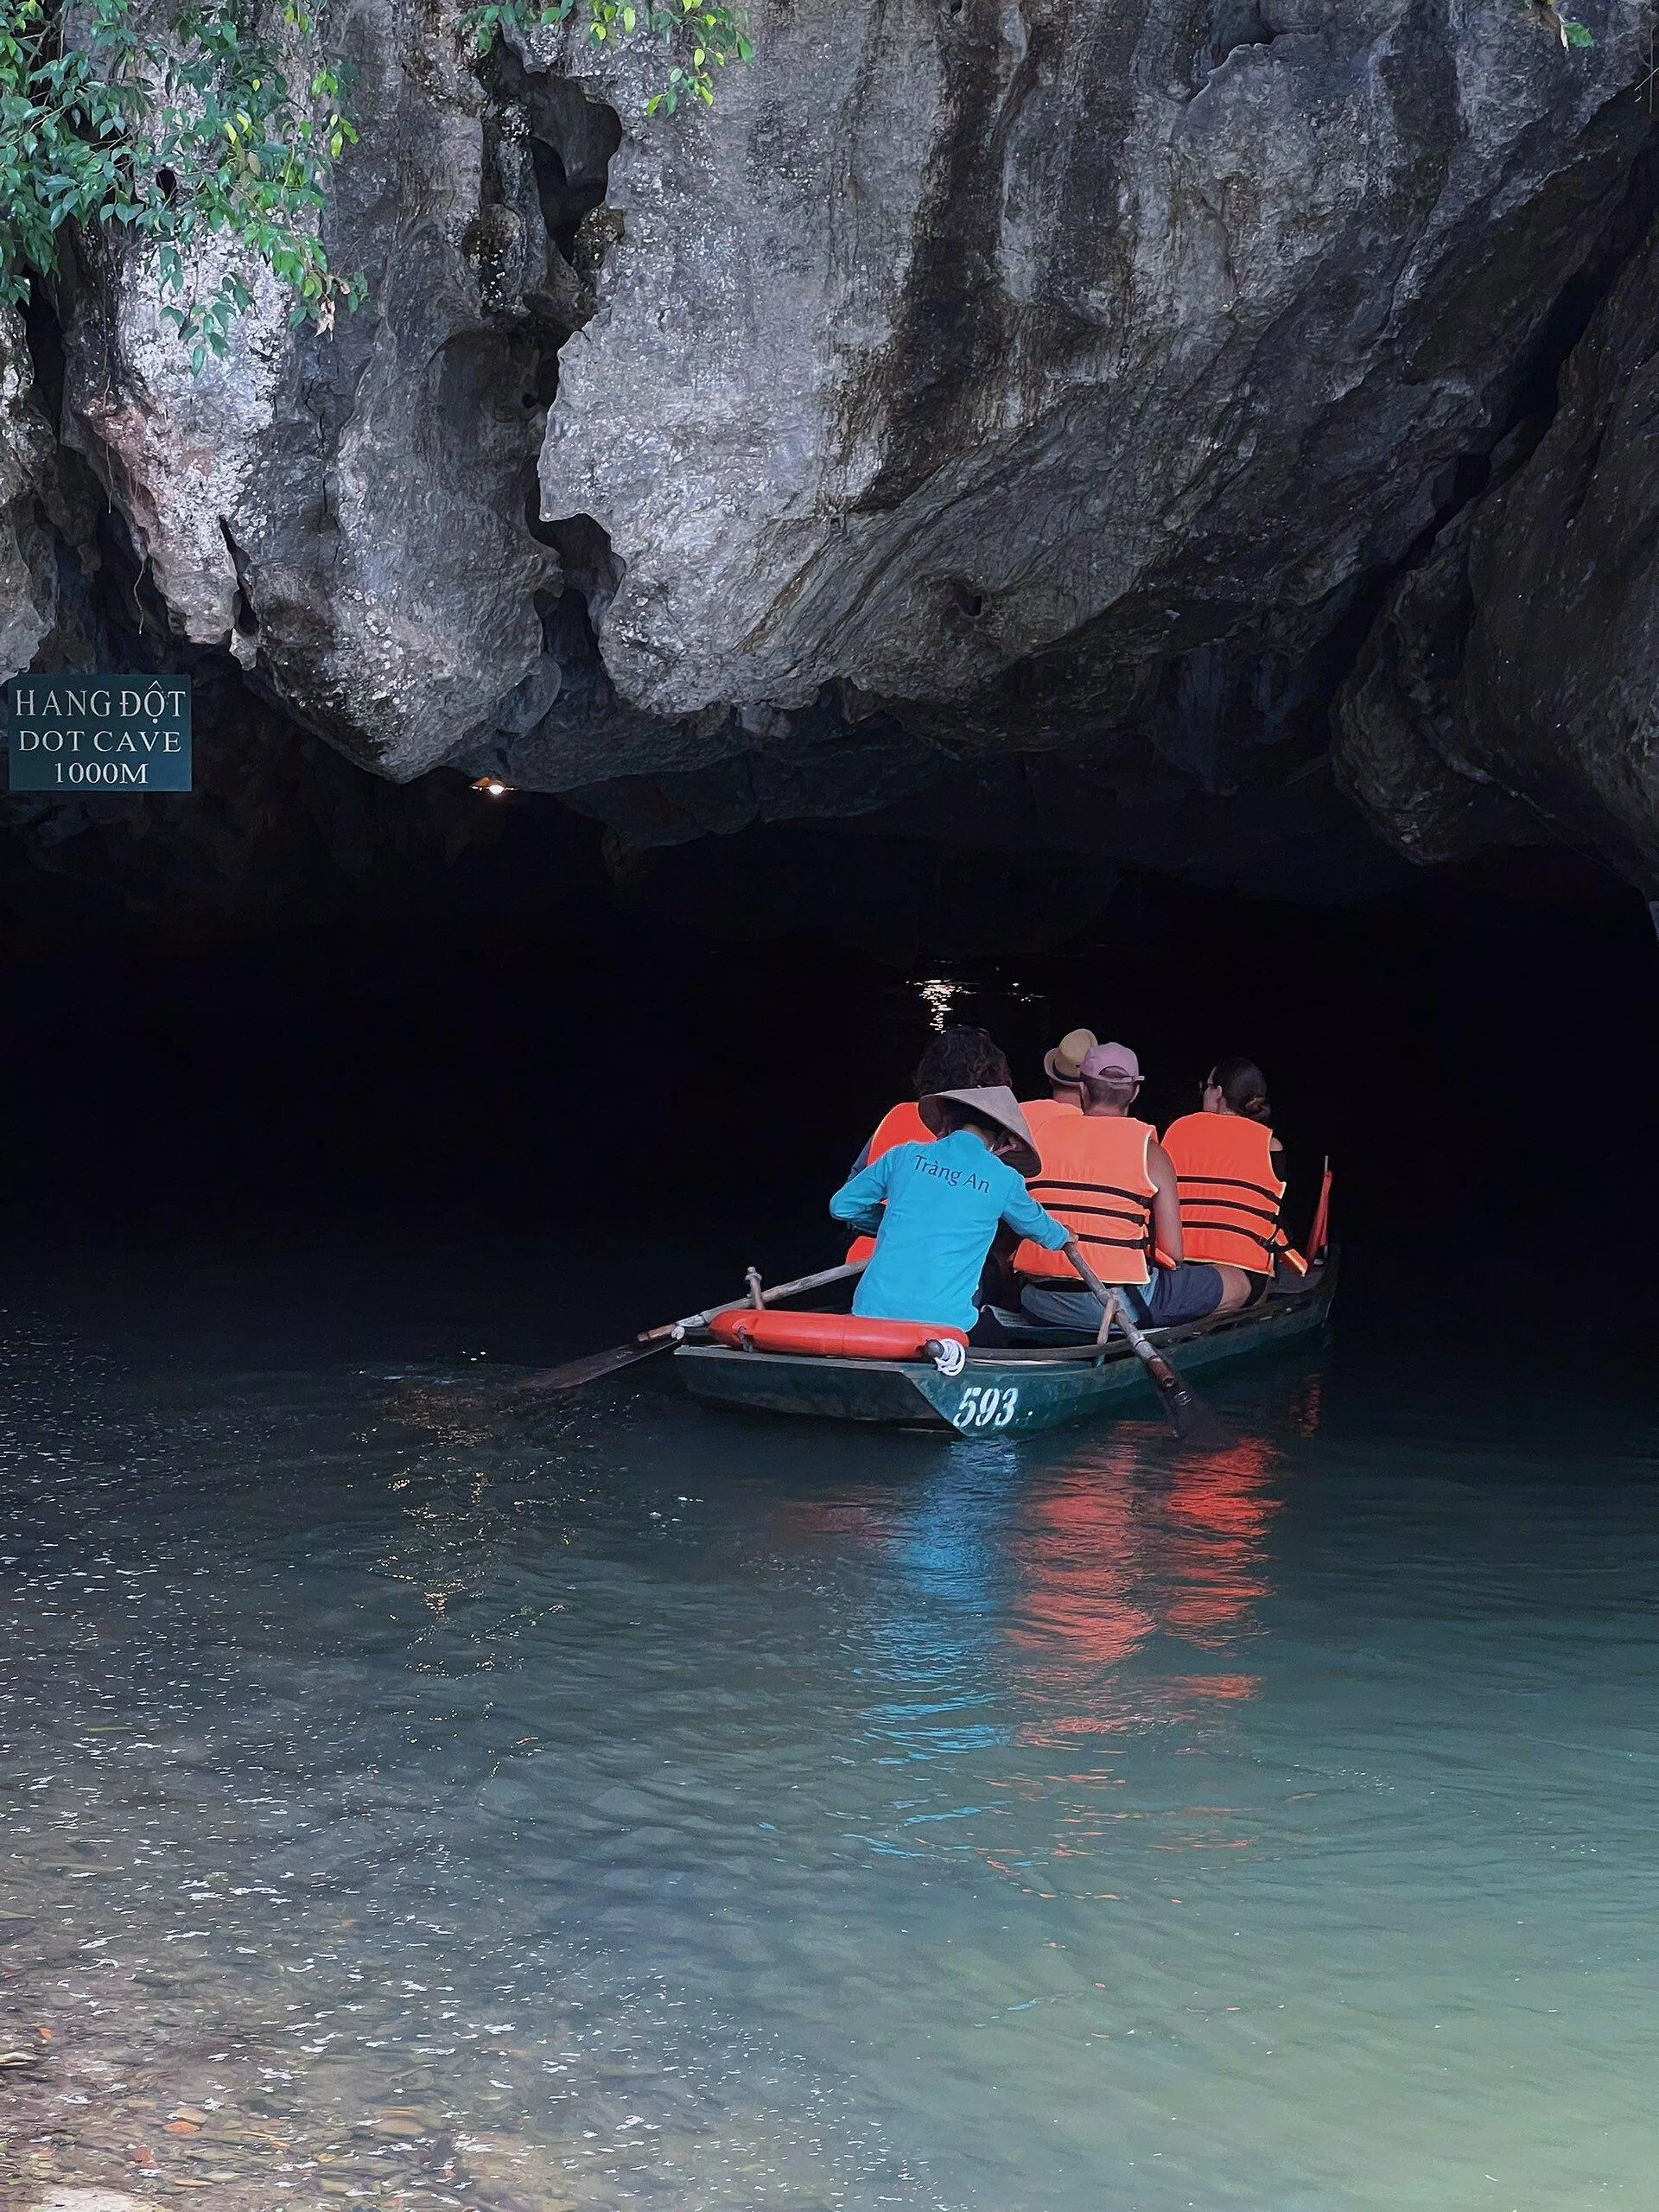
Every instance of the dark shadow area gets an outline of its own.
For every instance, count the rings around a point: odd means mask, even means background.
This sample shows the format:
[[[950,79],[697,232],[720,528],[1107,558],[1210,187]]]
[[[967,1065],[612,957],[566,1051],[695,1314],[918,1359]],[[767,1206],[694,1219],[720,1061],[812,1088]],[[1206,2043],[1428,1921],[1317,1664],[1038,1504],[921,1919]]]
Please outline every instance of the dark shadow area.
[[[606,1333],[721,1295],[751,1258],[771,1277],[838,1256],[822,1205],[881,1110],[902,1094],[935,1006],[991,1027],[1032,1093],[1044,1047],[1075,1023],[1133,1043],[1148,1071],[1147,1112],[1161,1124],[1188,1107],[1217,1056],[1247,1050],[1268,1068],[1292,1171],[1291,1226],[1305,1224],[1324,1153],[1335,1159],[1346,1324],[1423,1339],[1455,1361],[1479,1342],[1550,1361],[1597,1332],[1609,1354],[1641,1344],[1655,1206],[1650,1178],[1613,1160],[1647,1129],[1659,1074],[1659,948],[1641,902],[1556,856],[1494,862],[1483,874],[1424,874],[1399,896],[1336,912],[1263,904],[1128,877],[1071,942],[997,962],[849,949],[825,929],[734,940],[659,894],[650,911],[607,895],[595,855],[531,901],[511,836],[455,879],[472,892],[375,918],[369,905],[289,929],[169,925],[166,916],[15,940],[0,1006],[13,1052],[3,1180],[16,1292],[36,1268],[74,1269],[111,1249],[202,1256],[293,1285],[296,1306],[351,1332],[349,1286],[404,1276],[412,1314],[444,1313],[444,1340],[493,1333],[518,1357]],[[850,893],[873,863],[855,837],[836,836]],[[486,864],[504,869],[518,896],[493,906],[479,894]]]

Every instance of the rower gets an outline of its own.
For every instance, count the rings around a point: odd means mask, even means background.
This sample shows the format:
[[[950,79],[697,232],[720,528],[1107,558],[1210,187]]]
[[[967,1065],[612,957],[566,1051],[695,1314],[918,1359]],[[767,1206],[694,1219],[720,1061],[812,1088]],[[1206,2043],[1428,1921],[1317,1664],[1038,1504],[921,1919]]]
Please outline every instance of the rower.
[[[1249,1058],[1235,1058],[1217,1063],[1202,1087],[1202,1110],[1177,1119],[1166,1130],[1162,1142],[1177,1173],[1185,1248],[1188,1255],[1247,1271],[1254,1299],[1263,1295],[1280,1257],[1294,1274],[1306,1274],[1306,1264],[1290,1245],[1279,1220],[1286,1185],[1276,1170],[1281,1147],[1272,1131],[1266,1080],[1259,1066]]]
[[[914,1071],[915,1099],[950,1090],[986,1087],[1011,1087],[1012,1077],[1006,1057],[986,1030],[971,1025],[950,1023],[929,1039]],[[921,1117],[918,1103],[906,1100],[888,1109],[853,1165],[853,1175],[901,1142],[931,1142],[932,1134]],[[861,1236],[850,1245],[846,1256],[849,1263],[870,1258],[875,1248],[872,1238]]]
[[[1099,1042],[1093,1032],[1086,1028],[1077,1028],[1068,1032],[1045,1056],[1043,1066],[1050,1085],[1049,1097],[1022,1103],[1022,1111],[1033,1131],[1056,1113],[1082,1113],[1081,1066],[1085,1055]]]
[[[1077,1279],[1071,1255],[1077,1250],[1073,1233],[1029,1196],[1024,1179],[1039,1167],[1039,1155],[1012,1090],[1006,1085],[963,1088],[926,1095],[918,1108],[931,1141],[896,1144],[855,1173],[830,1202],[831,1215],[875,1238],[874,1254],[855,1292],[852,1311],[859,1316],[934,1324],[971,1332],[980,1315],[975,1293],[994,1236],[1002,1224]]]
[[[1042,1163],[1029,1185],[1055,1217],[1072,1231],[1102,1281],[1122,1288],[1143,1326],[1166,1326],[1239,1309],[1251,1295],[1251,1279],[1240,1268],[1185,1257],[1176,1174],[1152,1127],[1130,1113],[1143,1083],[1137,1057],[1128,1047],[1114,1043],[1090,1048],[1078,1071],[1084,1103],[1081,1114],[1053,1116],[1037,1132]],[[1103,1308],[1090,1293],[1066,1287],[1068,1266],[1033,1240],[1019,1247],[1013,1266],[1021,1282],[1020,1306],[1029,1319],[1093,1333],[1099,1326]],[[1160,1267],[1152,1269],[1154,1239]]]

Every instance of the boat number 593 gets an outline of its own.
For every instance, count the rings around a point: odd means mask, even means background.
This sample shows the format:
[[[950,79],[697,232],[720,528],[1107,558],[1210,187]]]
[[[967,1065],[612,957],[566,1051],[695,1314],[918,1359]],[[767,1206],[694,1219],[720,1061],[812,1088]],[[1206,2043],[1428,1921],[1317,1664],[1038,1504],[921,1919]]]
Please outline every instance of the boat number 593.
[[[1005,1428],[1012,1422],[1020,1400],[1017,1385],[1005,1388],[969,1388],[964,1390],[954,1416],[955,1425],[960,1429]]]

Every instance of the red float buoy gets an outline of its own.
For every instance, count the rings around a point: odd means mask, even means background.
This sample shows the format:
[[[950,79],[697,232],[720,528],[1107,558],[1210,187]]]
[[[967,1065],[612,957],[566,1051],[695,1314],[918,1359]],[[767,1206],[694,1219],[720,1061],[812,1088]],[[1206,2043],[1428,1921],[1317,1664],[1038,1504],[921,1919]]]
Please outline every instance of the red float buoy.
[[[968,1338],[964,1332],[939,1325],[846,1315],[735,1309],[713,1316],[709,1324],[710,1333],[718,1342],[745,1351],[815,1354],[831,1357],[907,1361],[934,1357],[933,1345],[950,1344],[967,1349]]]

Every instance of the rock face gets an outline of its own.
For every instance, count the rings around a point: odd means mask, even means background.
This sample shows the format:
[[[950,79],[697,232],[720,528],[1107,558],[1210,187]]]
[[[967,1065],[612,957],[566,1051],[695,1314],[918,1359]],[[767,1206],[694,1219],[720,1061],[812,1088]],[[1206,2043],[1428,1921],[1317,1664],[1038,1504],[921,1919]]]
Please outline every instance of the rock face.
[[[606,664],[624,698],[669,715],[721,703],[800,709],[833,682],[883,701],[950,705],[927,726],[1052,741],[1081,707],[1101,724],[1135,712],[1124,673],[1264,621],[1291,655],[1329,626],[1332,596],[1402,556],[1446,498],[1441,474],[1497,430],[1508,378],[1621,193],[1640,121],[1601,111],[1626,60],[1615,42],[1581,64],[1506,11],[1370,4],[1330,12],[1278,0],[1274,23],[1176,6],[853,8],[813,0],[767,23],[760,54],[706,123],[636,136],[613,166],[609,199],[626,222],[626,245],[607,264],[600,317],[568,346],[541,466],[543,511],[596,517],[624,572],[600,630]],[[999,680],[1033,655],[1057,656],[1017,703]]]
[[[1596,44],[1565,51],[1543,10],[1454,0],[801,0],[756,7],[756,60],[723,73],[715,110],[645,119],[651,57],[625,48],[613,61],[549,33],[470,69],[451,0],[344,0],[335,32],[355,67],[361,143],[340,169],[330,247],[371,281],[371,305],[329,336],[291,333],[268,284],[227,359],[195,378],[157,315],[151,271],[97,245],[67,293],[63,432],[114,500],[179,645],[231,655],[289,720],[397,781],[447,762],[567,796],[638,847],[770,821],[855,817],[899,836],[1096,855],[1318,897],[1354,889],[1377,859],[1361,811],[1414,858],[1535,835],[1578,837],[1646,882],[1659,830],[1643,761],[1648,626],[1641,403],[1622,381],[1642,352],[1656,287],[1643,249],[1646,17],[1624,0],[1590,9]],[[51,608],[26,485],[47,466],[0,382],[0,571],[10,666],[40,647]],[[1570,300],[1615,283],[1551,404]]]
[[[198,376],[161,320],[153,272],[144,260],[103,255],[70,315],[65,430],[110,490],[181,638],[228,649],[290,715],[368,766],[402,780],[442,761],[526,684],[552,690],[534,595],[557,568],[524,520],[543,405],[541,359],[569,327],[538,328],[544,282],[523,274],[535,243],[499,195],[507,125],[463,62],[454,15],[357,0],[334,18],[354,73],[361,144],[338,175],[331,244],[341,264],[368,275],[374,306],[326,337],[291,334],[277,287],[250,265],[257,304],[237,328],[231,354]]]
[[[1570,58],[1525,16],[1386,5],[1314,10],[930,7],[854,11],[808,3],[764,20],[760,56],[694,128],[629,131],[609,183],[626,236],[601,276],[601,313],[567,346],[541,465],[543,512],[588,515],[607,532],[613,576],[594,608],[599,653],[628,719],[618,742],[561,716],[501,757],[509,774],[556,789],[619,768],[585,801],[644,842],[821,810],[1197,868],[1300,876],[1310,845],[1350,868],[1355,849],[1324,779],[1325,703],[1390,576],[1459,505],[1461,481],[1506,432],[1562,291],[1586,268],[1619,207],[1646,119],[1616,92],[1631,73],[1633,16]]]
[[[57,607],[56,555],[45,522],[44,504],[55,481],[52,439],[41,410],[33,404],[34,375],[22,319],[14,310],[0,309],[0,673],[9,675],[27,667],[53,626]]]
[[[1341,764],[1356,793],[1385,832],[1427,860],[1445,857],[1508,832],[1559,836],[1605,856],[1649,896],[1659,895],[1659,240],[1650,236],[1630,261],[1565,365],[1554,419],[1436,547],[1431,559],[1395,588],[1338,708]]]

